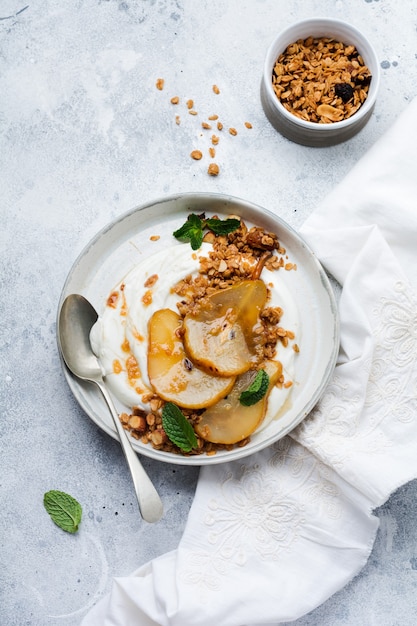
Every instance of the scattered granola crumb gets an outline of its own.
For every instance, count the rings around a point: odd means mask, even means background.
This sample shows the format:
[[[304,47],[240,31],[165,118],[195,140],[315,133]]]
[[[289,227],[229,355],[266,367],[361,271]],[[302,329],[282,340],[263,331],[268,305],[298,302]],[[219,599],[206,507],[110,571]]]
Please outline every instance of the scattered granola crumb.
[[[160,235],[152,235],[151,237],[150,235],[150,240],[153,241],[158,241],[160,239]]]
[[[188,109],[192,109],[194,105],[194,101],[192,99],[188,99],[190,100],[187,100],[186,104]]]
[[[215,83],[212,88],[213,92],[216,94],[220,94],[220,92],[219,88]]]
[[[181,116],[177,115],[175,117],[175,123],[178,125],[180,125],[180,117]]]
[[[236,136],[238,134],[236,129],[234,127],[230,127],[229,129],[229,133],[234,136]]]
[[[219,141],[219,137],[213,134],[211,138],[212,144],[214,145],[218,145]]]
[[[208,174],[211,176],[216,176],[218,175],[220,170],[218,165],[215,163],[211,163],[208,168]]]
[[[212,128],[210,124],[206,122],[202,122],[202,128],[206,129],[210,129]]]
[[[191,157],[195,160],[199,160],[201,159],[203,155],[201,151],[199,150],[193,150],[190,154]]]
[[[192,109],[189,109],[189,114],[194,116],[198,114],[196,110]]]
[[[212,121],[216,120],[218,119],[218,115],[214,114],[208,117],[208,119]]]
[[[211,158],[214,158],[216,153],[215,149],[212,147],[209,148],[209,153]]]
[[[251,129],[253,128],[251,123],[247,121],[244,124],[246,128]]]
[[[156,82],[156,88],[161,91],[163,90],[164,86],[164,79],[160,78],[158,78]]]
[[[175,105],[179,103],[179,97],[177,96],[175,96],[171,98],[170,102]]]
[[[223,124],[219,121],[217,124],[217,128],[220,132],[223,128]]]

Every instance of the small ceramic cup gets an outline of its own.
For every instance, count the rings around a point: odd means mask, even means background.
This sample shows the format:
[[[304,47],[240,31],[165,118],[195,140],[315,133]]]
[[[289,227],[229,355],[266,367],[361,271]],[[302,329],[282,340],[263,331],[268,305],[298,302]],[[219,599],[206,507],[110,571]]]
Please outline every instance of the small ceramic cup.
[[[279,34],[270,46],[266,56],[261,86],[261,100],[264,111],[271,124],[284,136],[293,141],[307,146],[322,147],[334,145],[350,139],[363,128],[371,116],[374,108],[380,81],[380,66],[374,49],[366,37],[353,26],[337,19],[316,17],[303,20],[288,27]],[[305,40],[309,37],[318,38],[322,37],[331,38],[346,45],[353,45],[361,56],[372,76],[367,97],[358,110],[349,118],[328,123],[321,123],[303,120],[286,109],[280,101],[273,88],[272,80],[273,70],[279,56],[286,50],[287,46],[301,39]]]

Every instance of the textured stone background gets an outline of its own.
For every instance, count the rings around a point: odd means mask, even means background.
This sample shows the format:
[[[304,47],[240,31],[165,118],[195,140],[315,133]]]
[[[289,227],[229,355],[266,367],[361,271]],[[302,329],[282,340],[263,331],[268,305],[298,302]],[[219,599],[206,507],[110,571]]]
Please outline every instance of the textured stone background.
[[[216,191],[238,196],[273,210],[296,229],[406,107],[417,91],[417,6],[413,0],[312,0],[303,3],[284,0],[62,0],[0,1],[0,110],[1,312],[0,547],[0,623],[9,626],[74,626],[98,598],[109,589],[112,577],[127,575],[146,561],[177,546],[185,524],[199,470],[144,461],[163,498],[166,511],[163,521],[151,526],[140,520],[120,446],[97,428],[78,407],[65,382],[56,350],[55,321],[60,290],[76,257],[98,230],[133,206],[181,191]],[[348,143],[326,149],[307,148],[291,143],[277,134],[264,117],[258,94],[265,52],[278,30],[298,19],[325,14],[348,20],[368,35],[376,49],[382,68],[381,88],[374,115],[364,130]],[[297,626],[415,626],[417,609],[417,482],[404,486],[379,510],[380,528],[372,556],[361,574],[320,608],[296,622]],[[221,176],[213,179],[206,174],[207,162],[192,162],[188,153],[204,144],[196,119],[181,111],[182,125],[175,126],[171,95],[194,99],[198,110],[218,113],[226,124],[242,128],[247,119],[254,129],[222,140],[217,150]],[[81,532],[73,537],[56,529],[42,507],[43,494],[50,489],[64,489],[79,499],[85,509]],[[155,90],[156,78],[165,78],[165,91]],[[218,97],[210,91],[214,82],[222,89]]]

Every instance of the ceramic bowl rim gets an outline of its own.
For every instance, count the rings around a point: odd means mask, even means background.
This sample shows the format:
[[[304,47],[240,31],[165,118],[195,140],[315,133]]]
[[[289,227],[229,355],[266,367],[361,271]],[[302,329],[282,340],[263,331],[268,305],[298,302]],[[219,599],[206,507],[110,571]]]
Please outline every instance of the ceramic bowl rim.
[[[330,133],[334,134],[337,130],[341,131],[347,127],[358,124],[364,117],[370,113],[374,105],[379,90],[380,76],[380,70],[377,56],[374,47],[365,35],[355,26],[343,20],[329,17],[316,17],[304,19],[289,25],[280,31],[268,48],[264,63],[263,76],[264,87],[268,98],[277,114],[286,118],[289,122],[309,131],[316,131],[321,134]],[[332,27],[337,31],[344,31],[347,36],[352,35],[352,39],[356,41],[355,46],[372,72],[372,78],[368,95],[365,101],[356,113],[347,119],[329,124],[321,124],[300,119],[285,108],[279,100],[272,87],[272,75],[273,65],[281,51],[288,45],[298,39],[310,36],[329,36],[340,37],[339,33],[331,34]],[[307,31],[309,26],[312,32]],[[320,35],[320,31],[324,32]]]

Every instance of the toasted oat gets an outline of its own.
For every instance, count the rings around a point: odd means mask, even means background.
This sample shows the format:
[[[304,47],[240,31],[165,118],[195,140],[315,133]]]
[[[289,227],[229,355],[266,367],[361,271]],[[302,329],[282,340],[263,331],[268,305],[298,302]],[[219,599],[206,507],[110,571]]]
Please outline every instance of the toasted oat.
[[[175,96],[171,98],[170,102],[175,105],[179,103],[179,97],[177,96]]]
[[[229,133],[233,136],[236,136],[238,134],[236,129],[234,127],[230,127],[229,129]]]
[[[211,163],[208,167],[208,174],[211,176],[216,176],[218,175],[220,171],[219,166],[215,163]]]
[[[251,129],[253,128],[251,123],[247,121],[244,124],[246,128]]]
[[[189,110],[193,109],[194,105],[194,101],[192,99],[188,99],[186,103],[187,107]]]
[[[144,287],[147,288],[154,286],[158,280],[159,277],[158,274],[153,274],[147,278],[144,284]]]
[[[196,116],[194,115],[198,115],[198,112],[197,111],[193,109],[189,109],[188,113],[191,115]]]
[[[160,78],[158,78],[156,82],[156,87],[157,89],[162,91],[164,87],[164,79]]]
[[[218,122],[217,123],[217,128],[220,132],[223,128],[223,125],[220,121]]]
[[[211,121],[214,121],[218,119],[218,115],[216,114],[212,114],[214,115],[211,115],[207,118]]]
[[[212,127],[209,123],[205,122],[202,122],[201,126],[203,127],[201,128],[207,129],[211,129]]]
[[[190,154],[191,158],[192,158],[195,160],[199,160],[201,159],[203,155],[201,151],[199,150],[193,150]]]
[[[215,83],[212,87],[213,92],[216,94],[220,94],[220,92],[219,88]]]
[[[326,124],[336,122],[349,118],[357,111],[367,98],[372,77],[370,71],[355,47],[324,37],[317,38],[310,37],[291,43],[278,58],[273,69],[272,82],[275,93],[286,109],[303,120]]]
[[[216,154],[216,152],[215,148],[211,147],[209,149],[209,154],[211,158],[214,158]]]
[[[219,137],[213,134],[211,138],[211,141],[213,145],[217,145],[219,142]]]

